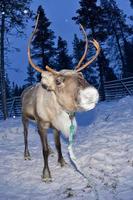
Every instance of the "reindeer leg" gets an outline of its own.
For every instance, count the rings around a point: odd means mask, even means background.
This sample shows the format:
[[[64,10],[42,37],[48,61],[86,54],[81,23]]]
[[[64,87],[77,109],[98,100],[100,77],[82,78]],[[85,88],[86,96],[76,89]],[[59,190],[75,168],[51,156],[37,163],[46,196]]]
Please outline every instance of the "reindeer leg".
[[[28,148],[28,128],[29,120],[27,118],[23,117],[22,116],[22,121],[24,129],[24,143],[25,147],[24,152],[24,159],[26,160],[30,160],[31,159],[30,154]]]
[[[64,159],[62,155],[61,147],[60,136],[60,132],[58,130],[54,129],[54,136],[55,144],[58,154],[58,162],[60,163],[61,167],[65,166],[67,164]]]
[[[50,145],[48,145],[49,155],[53,156],[54,152]]]
[[[44,161],[44,165],[42,177],[42,181],[48,182],[52,181],[52,180],[48,164],[49,148],[48,149],[47,134],[47,129],[42,125],[44,124],[39,122],[38,125],[38,132],[41,140],[42,146],[42,150]]]

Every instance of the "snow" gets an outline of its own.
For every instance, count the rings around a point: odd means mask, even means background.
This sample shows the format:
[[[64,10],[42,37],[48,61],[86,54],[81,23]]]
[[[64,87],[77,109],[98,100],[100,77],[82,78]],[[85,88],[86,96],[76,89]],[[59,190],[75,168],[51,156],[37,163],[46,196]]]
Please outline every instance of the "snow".
[[[88,176],[90,183],[94,183],[98,193],[98,200],[133,200],[133,122],[133,97],[128,96],[117,101],[107,102],[100,102],[94,110],[89,112],[78,114],[78,123],[79,125],[74,146],[74,151],[78,159],[78,162],[83,172]],[[70,199],[75,200],[96,200],[96,196],[92,187],[87,187],[87,180],[83,177],[75,170],[68,157],[67,148],[67,141],[62,138],[62,149],[64,157],[68,164],[68,165],[62,168],[57,164],[57,155],[54,146],[53,136],[51,130],[50,130],[48,135],[50,144],[54,151],[54,154],[49,157],[49,165],[53,179],[53,183],[45,183],[41,181],[41,174],[43,166],[43,160],[41,150],[41,144],[37,132],[36,127],[32,122],[29,128],[29,149],[31,153],[32,160],[26,162],[23,158],[24,143],[23,142],[23,131],[20,117],[0,122],[0,178],[0,199],[3,200],[54,200]]]

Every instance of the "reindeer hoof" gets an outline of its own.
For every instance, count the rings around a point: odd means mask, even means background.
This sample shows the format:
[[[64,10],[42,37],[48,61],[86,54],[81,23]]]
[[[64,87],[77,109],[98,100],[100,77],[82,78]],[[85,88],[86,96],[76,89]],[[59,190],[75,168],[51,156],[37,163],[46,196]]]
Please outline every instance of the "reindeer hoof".
[[[67,163],[63,158],[59,160],[58,159],[58,163],[59,163],[61,167],[63,167],[67,165]]]
[[[43,169],[42,177],[42,181],[47,183],[52,182],[52,179],[49,169],[45,168],[47,169]]]
[[[29,156],[24,156],[24,160],[31,160],[31,157]]]
[[[24,154],[24,160],[31,160],[31,157],[29,151],[25,151]]]
[[[43,182],[48,183],[52,182],[52,178],[50,177],[43,177],[42,175],[42,180]]]

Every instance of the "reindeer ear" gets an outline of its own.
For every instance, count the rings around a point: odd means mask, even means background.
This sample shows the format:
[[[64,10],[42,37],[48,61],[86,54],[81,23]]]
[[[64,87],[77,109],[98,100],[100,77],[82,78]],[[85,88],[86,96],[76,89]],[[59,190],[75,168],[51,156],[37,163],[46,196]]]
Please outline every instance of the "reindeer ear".
[[[41,81],[42,86],[48,90],[55,90],[54,75],[52,73],[45,71],[41,73],[41,78],[42,76]]]

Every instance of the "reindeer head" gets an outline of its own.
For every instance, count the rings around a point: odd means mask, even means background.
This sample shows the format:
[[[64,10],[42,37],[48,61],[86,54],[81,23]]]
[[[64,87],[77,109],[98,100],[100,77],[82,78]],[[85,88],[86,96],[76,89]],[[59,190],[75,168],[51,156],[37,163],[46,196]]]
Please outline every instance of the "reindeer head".
[[[32,40],[33,36],[36,31],[37,26],[39,17],[39,15],[38,14],[36,25],[31,37],[29,41],[28,50],[28,56],[29,62],[34,69],[41,73],[42,77],[41,82],[43,88],[55,93],[58,102],[62,107],[63,109],[67,111],[72,112],[83,110],[88,110],[93,109],[98,101],[99,98],[98,91],[85,80],[81,71],[93,62],[97,57],[99,55],[100,49],[99,43],[96,40],[90,41],[95,46],[96,50],[96,54],[88,61],[84,64],[82,66],[82,63],[86,56],[88,48],[88,40],[87,35],[83,27],[81,26],[85,39],[86,43],[85,44],[85,50],[83,55],[78,64],[75,68],[74,70],[62,70],[58,72],[48,66],[46,66],[47,71],[41,70],[38,66],[34,64],[31,58],[30,49],[30,44]]]

